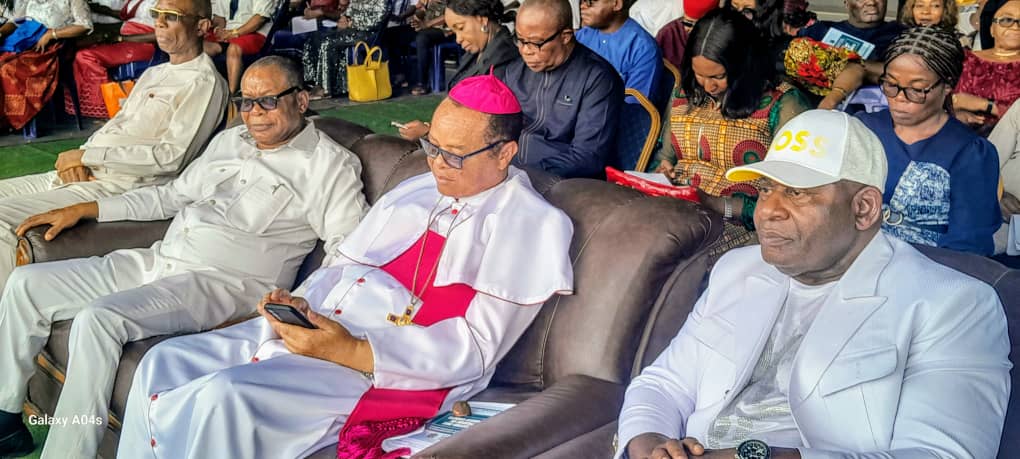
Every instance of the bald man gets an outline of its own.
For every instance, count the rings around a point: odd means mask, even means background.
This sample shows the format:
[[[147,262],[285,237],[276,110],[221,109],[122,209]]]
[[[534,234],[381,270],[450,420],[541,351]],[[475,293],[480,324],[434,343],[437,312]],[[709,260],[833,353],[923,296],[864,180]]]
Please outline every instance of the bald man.
[[[522,60],[511,62],[506,69],[506,82],[520,101],[525,118],[525,126],[520,139],[520,152],[515,159],[516,165],[534,167],[565,177],[598,177],[604,175],[604,168],[614,155],[619,116],[624,95],[623,81],[613,66],[590,49],[577,42],[574,36],[572,12],[566,0],[526,0],[517,14],[515,38]]]
[[[117,196],[79,204],[31,217],[18,230],[50,223],[47,240],[84,218],[106,221],[174,219],[162,240],[149,248],[115,251],[105,256],[23,266],[14,270],[0,300],[0,406],[0,420],[10,427],[0,432],[0,439],[11,434],[32,441],[20,418],[28,379],[34,372],[34,359],[45,344],[53,322],[74,319],[69,339],[70,358],[65,381],[42,457],[78,458],[94,457],[106,427],[108,407],[123,344],[152,336],[205,330],[250,315],[264,291],[293,285],[300,263],[321,238],[330,254],[368,209],[362,193],[361,166],[356,156],[316,129],[304,116],[309,96],[301,88],[300,72],[292,62],[280,57],[266,57],[251,66],[242,81],[242,95],[234,100],[246,124],[217,134],[204,153],[176,179],[164,185],[142,188]],[[87,425],[73,422],[88,418]]]

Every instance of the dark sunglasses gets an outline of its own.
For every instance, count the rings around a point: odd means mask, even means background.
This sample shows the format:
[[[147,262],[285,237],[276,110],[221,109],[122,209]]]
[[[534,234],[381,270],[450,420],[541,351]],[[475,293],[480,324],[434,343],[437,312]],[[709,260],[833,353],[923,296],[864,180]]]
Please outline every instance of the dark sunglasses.
[[[300,87],[294,86],[274,96],[265,96],[254,98],[248,98],[241,96],[236,96],[232,98],[233,103],[237,106],[238,110],[242,112],[250,112],[256,103],[264,110],[269,111],[274,110],[278,107],[279,99],[300,90]]]
[[[538,51],[546,44],[552,41],[560,35],[563,31],[558,31],[551,36],[539,42],[531,42],[521,39],[517,34],[515,29],[513,38],[516,45],[523,48],[528,49],[532,51]]]
[[[169,23],[178,22],[185,17],[198,17],[198,16],[171,10],[164,10],[153,7],[148,10],[151,18],[156,21],[160,20],[160,18]]]
[[[928,94],[936,87],[942,83],[941,79],[927,88],[923,88],[904,87],[890,82],[883,77],[880,86],[883,93],[888,99],[892,99],[898,96],[902,91],[909,102],[920,104],[924,103]]]
[[[463,165],[463,161],[471,157],[482,153],[506,141],[502,140],[490,144],[476,151],[463,155],[458,155],[440,148],[423,137],[419,139],[422,148],[426,154],[430,159],[434,159],[441,155],[446,164],[455,169],[462,169]]]

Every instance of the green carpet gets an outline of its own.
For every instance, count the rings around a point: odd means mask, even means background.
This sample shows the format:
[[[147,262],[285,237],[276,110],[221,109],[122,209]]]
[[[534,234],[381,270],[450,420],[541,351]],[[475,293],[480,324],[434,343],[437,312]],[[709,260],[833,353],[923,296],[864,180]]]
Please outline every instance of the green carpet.
[[[417,119],[423,121],[430,121],[433,111],[443,98],[438,95],[420,97],[345,106],[320,112],[322,116],[340,118],[363,125],[377,133],[393,135],[397,135],[397,129],[390,125],[390,121],[405,122]],[[84,139],[65,140],[0,147],[0,179],[13,177],[52,170],[57,155],[61,152],[79,147]]]
[[[0,179],[13,177],[52,170],[58,154],[64,151],[78,148],[85,139],[70,139],[57,141],[4,147],[0,148]]]
[[[34,442],[36,446],[36,450],[31,454],[23,457],[26,459],[38,459],[41,455],[43,442],[44,442],[49,429],[49,427],[45,425],[33,425],[29,424],[27,416],[23,417],[23,421],[27,426],[33,437]]]
[[[390,125],[391,121],[403,123],[417,119],[421,121],[430,121],[434,110],[441,101],[443,96],[433,95],[411,98],[403,98],[398,101],[388,101],[364,104],[357,104],[321,112],[322,116],[336,117],[365,126],[377,133],[393,135],[398,135],[397,129]]]

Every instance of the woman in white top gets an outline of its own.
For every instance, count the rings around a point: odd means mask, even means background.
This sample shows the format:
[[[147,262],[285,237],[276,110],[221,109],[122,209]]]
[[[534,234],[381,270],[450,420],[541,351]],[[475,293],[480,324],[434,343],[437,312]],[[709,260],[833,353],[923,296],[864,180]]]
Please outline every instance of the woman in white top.
[[[4,38],[4,53],[0,55],[0,94],[4,101],[0,118],[0,128],[10,127],[17,129],[26,125],[52,96],[55,89],[58,70],[58,51],[66,40],[90,33],[93,25],[86,0],[6,0],[4,22],[0,29],[0,37]],[[8,50],[18,37],[33,27],[32,21],[43,26],[18,46]],[[18,28],[25,28],[19,33]]]

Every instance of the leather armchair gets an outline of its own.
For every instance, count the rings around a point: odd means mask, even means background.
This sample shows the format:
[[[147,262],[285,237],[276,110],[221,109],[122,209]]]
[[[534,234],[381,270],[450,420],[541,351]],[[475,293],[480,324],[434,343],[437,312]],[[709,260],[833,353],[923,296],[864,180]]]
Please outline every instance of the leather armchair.
[[[519,403],[508,411],[423,452],[421,457],[578,457],[578,453],[610,452],[610,441],[627,383],[651,352],[658,352],[668,340],[650,319],[685,317],[696,299],[707,269],[706,247],[719,236],[722,226],[719,218],[694,205],[667,198],[653,198],[605,182],[586,179],[563,180],[540,171],[528,171],[536,189],[570,216],[576,228],[570,251],[575,273],[575,295],[550,298],[536,319],[498,367],[490,386],[475,399]],[[354,151],[362,160],[366,197],[370,203],[402,180],[428,170],[423,154],[414,143],[391,137],[353,133],[354,126],[339,120],[323,120],[317,126]],[[100,255],[118,248],[147,246],[164,234],[167,222],[97,224],[93,222],[72,228],[51,243],[39,238],[43,229],[34,229],[22,240],[26,261],[38,262],[87,255]],[[52,335],[39,360],[40,367],[29,386],[29,408],[52,414],[59,393],[62,371],[68,359],[67,340],[69,322],[55,323]],[[112,420],[122,416],[134,368],[147,349],[167,337],[159,337],[126,345],[111,403]],[[120,424],[112,422],[99,453],[104,457],[114,457]],[[318,247],[305,261],[298,278],[299,282],[318,266],[323,253]],[[312,457],[335,457],[335,448],[327,447]]]

